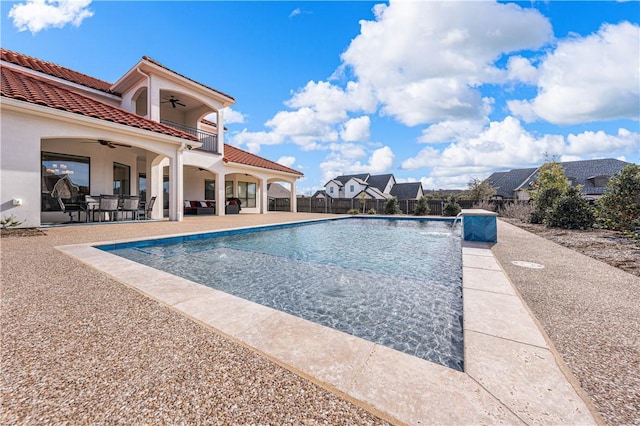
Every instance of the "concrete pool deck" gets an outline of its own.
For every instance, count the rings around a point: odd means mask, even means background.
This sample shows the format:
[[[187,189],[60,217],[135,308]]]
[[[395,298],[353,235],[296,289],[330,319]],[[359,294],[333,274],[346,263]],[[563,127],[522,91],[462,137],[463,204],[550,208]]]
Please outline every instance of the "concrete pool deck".
[[[213,329],[297,374],[393,423],[420,424],[597,424],[596,419],[556,357],[555,352],[492,253],[490,244],[465,243],[463,249],[463,276],[465,371],[459,372],[366,341],[141,265],[94,248],[95,244],[108,241],[94,241],[89,244],[59,245],[59,250],[205,326]],[[308,215],[288,216],[304,221]],[[229,223],[220,221],[221,230]],[[213,230],[209,220],[207,231]]]

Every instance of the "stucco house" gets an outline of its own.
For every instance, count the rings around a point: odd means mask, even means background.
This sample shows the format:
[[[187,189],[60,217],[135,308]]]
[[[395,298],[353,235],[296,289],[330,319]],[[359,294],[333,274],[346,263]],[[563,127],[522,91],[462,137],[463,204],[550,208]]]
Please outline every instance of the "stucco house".
[[[26,228],[69,220],[51,195],[52,187],[62,176],[71,181],[74,188],[73,201],[81,201],[84,197],[104,194],[137,195],[144,199],[156,198],[151,218],[182,221],[185,200],[208,200],[220,206],[233,196],[242,201],[242,213],[266,213],[268,209],[267,188],[270,183],[285,182],[290,188],[291,210],[296,211],[295,187],[302,173],[225,143],[224,109],[236,103],[233,97],[182,75],[145,56],[114,83],[106,82],[64,67],[19,53],[1,49],[1,157],[0,164],[1,190],[0,209],[2,218],[13,216]],[[225,208],[216,208],[215,215],[225,215]]]
[[[325,195],[331,198],[354,198],[385,199],[389,198],[389,193],[392,187],[395,183],[395,179],[392,174],[380,175],[358,174],[352,175],[342,175],[336,177],[325,184]]]
[[[560,163],[571,186],[581,186],[581,194],[590,199],[598,199],[604,194],[609,179],[631,163],[615,159],[609,158],[607,159],[600,159],[564,162]],[[500,172],[495,172],[487,178],[489,184],[498,190],[494,198],[508,200],[529,200],[529,191],[536,180],[539,172],[539,168],[532,168],[516,169]]]

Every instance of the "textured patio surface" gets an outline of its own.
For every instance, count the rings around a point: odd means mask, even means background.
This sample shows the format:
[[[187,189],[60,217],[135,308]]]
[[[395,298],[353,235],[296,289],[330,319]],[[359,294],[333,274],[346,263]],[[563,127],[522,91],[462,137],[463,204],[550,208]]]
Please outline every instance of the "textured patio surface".
[[[67,227],[46,229],[47,236],[2,238],[1,243],[1,343],[0,420],[1,424],[82,423],[122,422],[126,423],[299,424],[385,424],[383,420],[360,407],[357,402],[345,400],[159,303],[54,249],[61,245],[181,233],[300,220],[300,214],[270,214],[219,218],[190,218],[181,223],[169,222]],[[580,371],[601,367],[597,357],[608,362],[612,358],[601,350],[592,350],[572,341],[591,330],[596,330],[602,338],[603,331],[596,327],[578,327],[573,322],[561,318],[548,329],[544,320],[550,318],[543,305],[553,305],[566,299],[529,294],[527,287],[540,287],[539,277],[510,265],[510,258],[519,254],[512,244],[526,247],[528,256],[513,260],[535,261],[536,246],[545,255],[559,249],[546,247],[546,240],[528,240],[531,234],[500,223],[500,243],[492,249],[532,309],[539,317],[559,350],[568,362],[585,387]],[[610,386],[610,392],[588,389],[592,396],[599,391],[617,417],[613,417],[596,402],[597,408],[611,424],[636,422],[637,376],[622,387]],[[552,256],[556,266],[548,262],[541,282],[552,292],[560,287],[567,291],[569,301],[577,298],[570,291],[581,291],[585,278],[577,278],[573,290],[564,285],[565,277],[557,275],[566,267],[559,259],[572,264],[575,252],[568,250]],[[635,319],[624,324],[609,323],[609,336],[619,334],[622,326],[637,333],[628,335],[627,353],[638,359],[638,311],[635,307]],[[604,297],[596,295],[583,302],[580,296],[581,310],[593,313],[580,316],[583,321],[603,321],[601,309]],[[604,369],[600,384],[612,384],[633,366],[632,361],[619,355],[618,367]],[[627,417],[619,417],[620,405],[610,401],[624,401],[622,406],[631,404]],[[636,280],[623,303],[631,304],[631,294],[639,294]],[[600,278],[626,279],[607,270]],[[302,219],[323,217],[305,213]],[[564,340],[571,343],[566,355]],[[593,288],[597,282],[587,280]],[[556,285],[546,280],[559,280]]]
[[[46,229],[47,236],[2,238],[1,243],[2,286],[1,299],[1,352],[2,356],[0,424],[80,424],[97,423],[166,424],[386,424],[383,420],[323,389],[162,305],[70,258],[52,247],[64,244],[176,233],[235,226],[238,216],[203,220],[194,219],[179,223],[173,222],[56,228]],[[286,221],[287,214],[242,216],[243,225]]]
[[[492,251],[511,280],[554,344],[557,350],[606,423],[612,425],[640,425],[640,302],[640,278],[564,247],[504,222],[499,221],[498,240]],[[545,269],[530,269],[513,265],[512,261],[526,261],[543,265]]]

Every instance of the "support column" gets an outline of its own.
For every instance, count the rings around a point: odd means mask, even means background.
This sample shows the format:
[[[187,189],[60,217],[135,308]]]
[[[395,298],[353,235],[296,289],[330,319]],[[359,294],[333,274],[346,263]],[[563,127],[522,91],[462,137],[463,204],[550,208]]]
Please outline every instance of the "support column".
[[[265,214],[268,213],[268,182],[266,177],[262,177],[260,181],[260,197],[261,201],[260,212],[261,214]]]
[[[151,153],[147,153],[147,164],[146,168],[147,180],[147,202],[154,196],[157,198],[151,213],[151,218],[156,219],[163,219],[163,213],[164,198],[163,191],[163,174],[164,162],[159,158],[157,154]]]
[[[170,193],[169,212],[169,219],[173,221],[182,221],[183,217],[183,157],[183,153],[181,147],[175,151],[174,157],[170,161],[170,185],[171,189]]]
[[[225,214],[226,199],[225,194],[225,175],[222,173],[218,173],[215,180],[216,200],[216,215],[220,216],[224,216]]]
[[[218,110],[217,113],[217,126],[218,150],[221,155],[224,156],[224,133],[225,135],[224,125],[223,110]]]
[[[291,184],[290,202],[291,212],[297,212],[297,205],[296,186],[297,180],[294,180]],[[310,202],[311,204],[311,199]]]

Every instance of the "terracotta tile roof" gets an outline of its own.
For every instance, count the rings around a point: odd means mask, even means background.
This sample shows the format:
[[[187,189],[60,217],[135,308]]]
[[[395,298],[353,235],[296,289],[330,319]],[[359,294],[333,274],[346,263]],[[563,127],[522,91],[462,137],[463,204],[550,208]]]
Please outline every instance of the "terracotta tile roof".
[[[19,53],[2,48],[1,51],[1,60],[37,71],[55,77],[111,94],[120,95],[110,90],[112,84],[61,66]]]
[[[225,144],[224,149],[224,161],[242,164],[267,169],[296,174],[302,176],[303,173],[277,163],[272,161],[250,153],[231,145]]]
[[[234,101],[236,100],[231,96],[225,93],[205,85],[192,79],[174,71],[171,69],[163,65],[157,61],[147,56],[143,56],[142,59],[152,63],[170,72],[179,76],[195,83],[207,89],[211,90],[224,96]]]
[[[193,141],[198,141],[197,137],[140,116],[122,109],[72,91],[59,84],[6,67],[2,67],[1,74],[1,96],[44,106],[120,124],[138,128]]]

